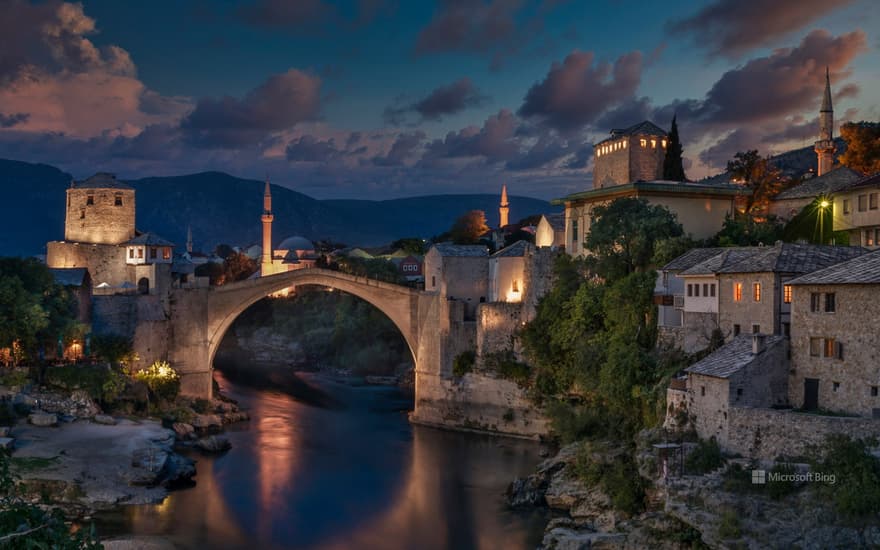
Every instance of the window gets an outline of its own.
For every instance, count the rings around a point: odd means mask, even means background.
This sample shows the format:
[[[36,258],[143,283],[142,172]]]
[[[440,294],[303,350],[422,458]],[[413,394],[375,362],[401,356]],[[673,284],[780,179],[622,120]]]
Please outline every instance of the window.
[[[869,196],[869,209],[874,210],[874,209],[878,209],[878,200],[877,193],[870,193]]]
[[[693,285],[691,284],[687,284],[687,295],[688,297],[692,297],[693,295]]]
[[[753,283],[753,298],[755,302],[760,302],[761,300],[761,283]]]
[[[858,210],[859,212],[863,212],[867,210],[867,195],[859,195],[858,198]]]
[[[80,215],[80,219],[85,219],[85,209],[81,209]]]
[[[824,351],[823,356],[827,358],[831,357],[835,357],[835,338],[824,338]]]
[[[817,357],[821,356],[821,351],[823,339],[822,338],[810,337],[810,356]]]
[[[652,148],[656,148],[657,142],[655,139],[651,139],[651,146]]]
[[[86,204],[89,205],[94,205],[94,195],[90,195],[92,194],[88,195],[87,196]]]
[[[737,388],[737,397],[741,397],[743,394],[743,389],[741,388]]]
[[[825,312],[832,313],[836,311],[836,298],[835,293],[825,293]]]
[[[432,276],[431,281],[431,285],[432,287],[436,287],[436,277],[434,276]]]
[[[171,249],[166,247],[162,249],[162,256],[164,260],[168,260],[171,259]]]
[[[133,248],[129,248],[129,258],[132,259],[134,258],[134,250]]]
[[[150,250],[150,259],[156,259],[157,257],[157,248],[153,247],[151,247]]]
[[[114,205],[117,206],[122,206],[123,204],[123,200],[121,195],[116,195],[114,199]]]
[[[705,386],[701,386],[701,396],[705,396],[706,392],[705,390]],[[876,395],[876,394],[877,393],[873,394]]]
[[[137,257],[142,259],[144,256],[144,252],[143,248],[138,248],[137,251]]]
[[[734,324],[733,327],[733,335],[734,337],[737,336],[741,333],[741,328],[739,324]]]
[[[626,148],[627,146],[627,141],[624,140],[622,143],[623,148]]]
[[[781,324],[783,336],[788,337],[790,337],[790,323],[786,322],[782,322]]]
[[[663,271],[662,274],[662,286],[667,287],[668,285],[668,273],[667,271]]]
[[[733,299],[736,303],[742,300],[742,283],[734,283],[733,294]]]
[[[783,288],[783,302],[785,303],[789,303],[789,305],[792,301],[792,289],[791,285],[784,285]]]
[[[708,288],[709,287],[708,283],[704,283],[703,286],[703,296],[705,297],[709,295]]]
[[[843,213],[845,214],[849,214],[850,212],[850,200],[848,199],[844,199],[843,202]]]
[[[694,284],[694,296],[699,297],[700,295],[700,285],[698,284]]]
[[[640,140],[640,146],[642,147],[646,147],[647,145],[647,140],[643,138],[641,139]]]
[[[876,244],[879,240],[880,242],[880,228],[875,228],[874,231],[874,241]]]
[[[810,303],[810,312],[818,312],[820,309],[820,299],[821,297],[819,293],[811,293],[810,298],[811,298]]]
[[[667,142],[664,138],[664,140],[661,140],[661,144],[663,148],[666,148],[667,144]]]
[[[753,324],[752,327],[752,334],[759,334],[760,332],[760,325],[756,324]]]
[[[711,297],[715,297],[716,295],[716,287],[714,283],[713,282],[710,286],[710,295]]]
[[[871,386],[870,391],[871,396],[874,397],[878,396],[878,387],[876,386]]]
[[[833,382],[832,384],[832,388],[834,392],[837,392],[839,390],[840,384],[839,382]]]
[[[874,246],[876,242],[874,238],[874,232],[870,230],[863,230],[863,242],[865,246]]]
[[[572,219],[572,245],[574,249],[579,241],[578,236],[579,225],[577,219]]]

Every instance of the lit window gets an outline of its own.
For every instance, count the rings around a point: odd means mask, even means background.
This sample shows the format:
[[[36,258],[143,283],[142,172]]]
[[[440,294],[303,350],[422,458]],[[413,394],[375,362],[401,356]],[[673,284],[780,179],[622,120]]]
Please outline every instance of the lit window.
[[[836,297],[835,293],[825,293],[825,312],[832,313],[836,311]]]
[[[834,357],[835,355],[835,338],[824,338],[824,350],[823,356],[827,358]]]
[[[647,140],[643,138],[641,140],[640,138],[640,143],[641,147],[646,147],[647,145]]]
[[[162,255],[164,260],[168,260],[171,259],[171,249],[166,247],[162,249]]]
[[[623,144],[623,148],[626,148],[627,146],[627,141],[623,141],[622,146]]]
[[[733,294],[733,298],[735,302],[738,302],[742,300],[742,283],[734,283]]]
[[[819,293],[811,293],[810,310],[812,312],[818,312],[820,309],[820,297],[821,297]]]
[[[792,299],[792,289],[791,285],[784,285],[783,288],[783,299],[784,303],[791,303]]]
[[[664,140],[661,140],[661,144],[663,148],[666,148],[667,144],[667,142],[664,138]]]
[[[138,248],[137,250],[137,254],[138,258],[143,258],[143,254],[144,252],[143,248]]]
[[[863,241],[866,246],[874,246],[876,241],[874,239],[874,233],[870,230],[863,230]]]
[[[760,302],[761,300],[761,284],[759,283],[753,283],[753,298],[755,302]]]
[[[657,141],[654,139],[652,139],[651,142],[651,146],[652,148],[656,148]]]

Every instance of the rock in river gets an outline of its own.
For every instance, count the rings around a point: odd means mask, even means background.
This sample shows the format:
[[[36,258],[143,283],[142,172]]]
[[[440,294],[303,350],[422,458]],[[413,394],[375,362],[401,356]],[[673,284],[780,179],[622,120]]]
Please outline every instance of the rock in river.
[[[47,427],[56,426],[58,423],[58,418],[56,414],[52,413],[48,413],[40,411],[37,411],[30,414],[28,418],[29,423],[35,426],[42,427]]]
[[[215,436],[212,435],[198,440],[195,444],[196,447],[203,451],[213,453],[219,453],[231,449],[231,444],[227,438]]]

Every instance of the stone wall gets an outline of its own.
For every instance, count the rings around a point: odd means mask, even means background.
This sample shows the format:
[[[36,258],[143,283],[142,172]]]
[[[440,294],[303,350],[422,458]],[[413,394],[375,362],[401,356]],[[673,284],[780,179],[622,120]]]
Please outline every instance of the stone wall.
[[[789,400],[794,407],[803,407],[805,378],[819,379],[819,408],[870,417],[880,406],[880,395],[872,395],[872,388],[880,387],[880,368],[877,352],[880,347],[880,332],[875,328],[880,315],[878,285],[795,285],[792,294],[792,320],[791,331],[792,353],[792,372],[789,384]],[[825,357],[824,339],[834,339],[836,348],[842,348],[842,353]],[[830,292],[835,294],[835,312],[825,313],[825,294]],[[811,293],[820,293],[820,312],[810,312]],[[818,356],[811,355],[810,338],[822,338]]]
[[[841,434],[855,438],[880,437],[880,421],[862,418],[834,417],[800,413],[788,410],[781,410],[733,407],[730,411],[728,437],[722,446],[728,451],[765,460],[772,460],[780,456],[796,457],[809,455],[812,447],[822,445],[830,434]]]
[[[113,245],[90,244],[73,242],[53,241],[47,244],[47,265],[52,268],[88,268],[91,278],[92,284],[96,286],[103,283],[116,287],[125,282],[131,282],[132,275],[126,261],[124,248]]]
[[[516,334],[522,325],[522,303],[493,302],[481,304],[478,310],[477,319],[476,350],[478,359],[484,358],[486,354],[507,350],[517,351]]]
[[[616,150],[600,155],[596,154],[597,148],[594,148],[593,188],[596,189],[621,184],[629,183],[634,180],[630,178],[630,151],[632,144],[632,138],[625,136],[606,143],[613,147],[616,142],[621,145]],[[622,147],[624,141],[628,146]]]
[[[701,351],[707,348],[711,340],[712,334],[719,327],[718,320],[718,314],[714,313],[688,312],[686,310],[683,314],[683,326],[681,332],[682,346],[682,350],[688,353],[693,353]],[[725,336],[731,336],[727,333]]]
[[[649,181],[662,179],[663,173],[663,166],[665,155],[665,149],[662,145],[663,138],[656,136],[634,136],[630,139],[629,174],[630,181]],[[641,139],[646,139],[646,146],[641,146]],[[652,148],[652,141],[655,143]]]
[[[724,274],[719,276],[719,325],[726,339],[734,335],[734,325],[740,325],[740,333],[752,333],[752,325],[758,325],[762,334],[775,334],[779,332],[777,314],[781,292],[776,275],[772,273],[743,273],[741,274]],[[734,283],[742,283],[742,298],[739,302],[734,300]],[[761,283],[761,300],[756,302],[753,296],[753,283]]]
[[[65,230],[65,240],[70,241],[115,245],[128,241],[135,236],[135,190],[129,189],[69,188],[67,192],[67,200]],[[117,197],[121,202],[120,206],[116,204]]]
[[[525,270],[524,274],[525,288],[523,299],[523,321],[529,321],[534,318],[537,305],[541,298],[551,290],[555,281],[554,268],[556,259],[560,254],[559,250],[539,249],[532,249],[526,257]]]
[[[411,415],[411,420],[416,423],[458,429],[493,432],[504,435],[537,439],[548,433],[548,422],[526,397],[524,393],[515,383],[483,373],[470,373],[460,378],[450,379],[420,373],[417,381],[416,414]]]
[[[137,295],[95,295],[92,299],[92,332],[97,335],[110,334],[120,335],[130,338],[134,338],[137,322]]]
[[[684,331],[683,327],[677,326],[658,326],[657,345],[662,348],[671,348],[684,349]]]

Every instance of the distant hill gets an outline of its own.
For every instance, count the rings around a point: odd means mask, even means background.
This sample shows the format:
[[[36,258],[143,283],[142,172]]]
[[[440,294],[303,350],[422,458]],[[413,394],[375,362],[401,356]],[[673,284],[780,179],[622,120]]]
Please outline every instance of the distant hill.
[[[294,233],[313,239],[329,239],[357,246],[373,246],[387,243],[401,237],[430,237],[447,230],[458,216],[469,209],[486,210],[490,225],[497,224],[499,196],[495,195],[437,195],[380,201],[360,200],[318,200],[284,187],[272,185],[275,244]],[[220,243],[246,245],[260,241],[263,182],[238,178],[218,171],[183,176],[146,178],[127,181],[137,189],[137,229],[153,231],[174,242],[182,249],[186,240],[187,225],[191,225],[196,248],[208,251]],[[65,189],[70,185],[71,176],[52,166],[0,159],[0,255],[28,255],[44,253],[46,241],[63,239]],[[517,220],[535,214],[560,210],[543,200],[511,196],[511,220]]]
[[[770,156],[770,162],[781,171],[784,176],[795,178],[800,177],[810,172],[815,173],[817,169],[817,156],[812,145]],[[702,183],[727,183],[731,174],[726,171],[701,180]],[[835,164],[840,156],[845,152],[847,144],[843,138],[837,136],[834,140],[836,150],[834,156]]]

